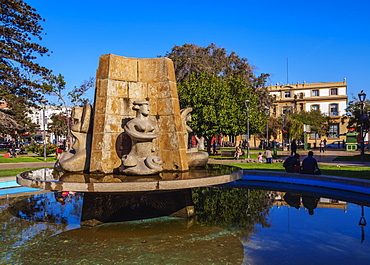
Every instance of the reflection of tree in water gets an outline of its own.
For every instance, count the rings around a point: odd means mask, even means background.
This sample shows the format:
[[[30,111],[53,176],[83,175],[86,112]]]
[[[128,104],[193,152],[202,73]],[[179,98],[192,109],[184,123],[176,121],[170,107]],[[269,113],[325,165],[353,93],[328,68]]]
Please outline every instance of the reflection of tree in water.
[[[73,197],[65,198],[69,201],[74,201],[74,203],[62,204],[58,202],[52,193],[47,193],[45,194],[39,194],[31,196],[26,199],[20,200],[11,204],[11,206],[9,206],[9,210],[14,216],[22,218],[27,220],[34,221],[44,222],[61,223],[67,224],[73,219],[79,220],[81,213],[81,205],[77,202],[82,199],[82,194],[77,194]]]
[[[0,216],[0,239],[2,243],[0,246],[0,252],[6,254],[6,257],[3,256],[4,259],[21,255],[21,251],[22,247],[27,248],[28,245],[36,244],[48,237],[71,229],[73,227],[69,227],[65,224],[60,224],[44,222],[32,222],[16,217],[14,213],[18,206],[22,206],[27,201],[35,195],[29,197],[25,196],[18,197],[5,200],[0,200],[1,209]],[[40,198],[47,194],[37,194]],[[37,213],[41,213],[41,209],[38,209]],[[38,203],[33,202],[34,205]],[[4,260],[1,258],[0,262]],[[29,201],[35,201],[33,199]],[[78,228],[78,225],[74,226]],[[47,193],[51,195],[53,194]]]
[[[267,219],[267,217],[272,201],[269,196],[267,191],[257,190],[250,190],[249,196],[247,189],[233,189],[214,187],[208,187],[204,188],[193,188],[193,199],[195,206],[195,210],[198,222],[202,224],[227,228],[236,232],[240,235],[248,237],[253,233],[254,226],[259,223],[263,227],[269,227],[271,226]]]

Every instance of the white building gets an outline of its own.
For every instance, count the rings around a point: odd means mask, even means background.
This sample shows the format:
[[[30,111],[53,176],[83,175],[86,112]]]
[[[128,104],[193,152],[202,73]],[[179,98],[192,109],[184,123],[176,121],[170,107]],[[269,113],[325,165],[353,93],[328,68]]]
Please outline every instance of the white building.
[[[38,136],[43,136],[44,127],[45,125],[46,137],[46,141],[52,143],[56,143],[57,140],[62,140],[60,139],[56,139],[57,137],[53,134],[48,132],[48,123],[52,123],[51,116],[54,114],[61,114],[61,113],[66,116],[72,115],[71,114],[71,112],[72,108],[64,108],[47,105],[43,106],[39,106],[39,108],[30,108],[30,112],[26,115],[31,119],[31,121],[36,124],[39,125],[40,131],[40,135]],[[45,117],[45,119],[42,118]],[[65,136],[64,139],[66,138]]]
[[[328,140],[329,143],[335,140],[342,140],[346,138],[339,135],[347,132],[346,124],[341,124],[340,118],[345,112],[348,102],[346,81],[344,78],[343,82],[323,83],[307,83],[270,86],[266,88],[270,91],[270,93],[276,100],[274,106],[272,106],[271,113],[274,117],[279,117],[286,112],[291,110],[302,111],[319,110],[324,114],[330,116],[332,121],[329,125],[329,129],[328,136],[323,137]],[[319,136],[312,133],[307,141],[311,143],[316,141]]]

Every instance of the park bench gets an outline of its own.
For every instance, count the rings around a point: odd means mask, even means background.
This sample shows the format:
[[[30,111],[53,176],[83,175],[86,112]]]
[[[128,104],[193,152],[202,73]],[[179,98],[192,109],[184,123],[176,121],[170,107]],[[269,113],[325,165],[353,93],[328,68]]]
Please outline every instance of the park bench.
[[[235,151],[221,151],[221,157],[229,158],[233,158],[235,153]],[[244,150],[241,156],[241,158],[244,154]]]

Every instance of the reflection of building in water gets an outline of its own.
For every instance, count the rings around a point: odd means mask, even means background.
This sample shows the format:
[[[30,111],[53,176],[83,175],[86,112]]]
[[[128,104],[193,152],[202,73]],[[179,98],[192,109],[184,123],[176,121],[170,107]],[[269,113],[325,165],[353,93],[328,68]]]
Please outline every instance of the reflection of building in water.
[[[341,209],[345,212],[347,211],[347,207],[348,203],[344,201],[341,201],[333,199],[324,198],[320,198],[317,205],[317,208],[326,208],[337,209]],[[273,205],[275,205],[279,207],[282,206],[291,206],[284,199],[285,192],[270,191],[270,196],[275,199]],[[300,205],[300,207],[304,207],[302,201],[302,195],[297,193],[297,197],[299,197]]]

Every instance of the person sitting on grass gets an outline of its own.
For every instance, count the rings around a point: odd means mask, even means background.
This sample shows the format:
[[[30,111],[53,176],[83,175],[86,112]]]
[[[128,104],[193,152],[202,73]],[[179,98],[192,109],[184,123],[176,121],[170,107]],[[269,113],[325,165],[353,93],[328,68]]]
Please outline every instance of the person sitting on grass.
[[[10,151],[8,151],[4,156],[4,158],[12,158]]]
[[[321,173],[321,172],[318,166],[317,160],[314,158],[313,157],[313,152],[311,151],[308,152],[308,157],[307,157],[303,160],[302,165],[301,173],[304,174],[313,174],[320,175]]]
[[[259,163],[263,163],[263,157],[262,153],[259,153],[258,158],[257,156],[258,162]]]
[[[286,172],[293,173],[300,173],[301,169],[300,162],[300,155],[298,154],[293,155],[295,156],[290,156],[284,161],[283,166],[285,168]]]
[[[234,154],[234,159],[239,159],[242,154],[243,153],[241,148],[239,147],[241,146],[237,146],[236,149],[235,153]]]

